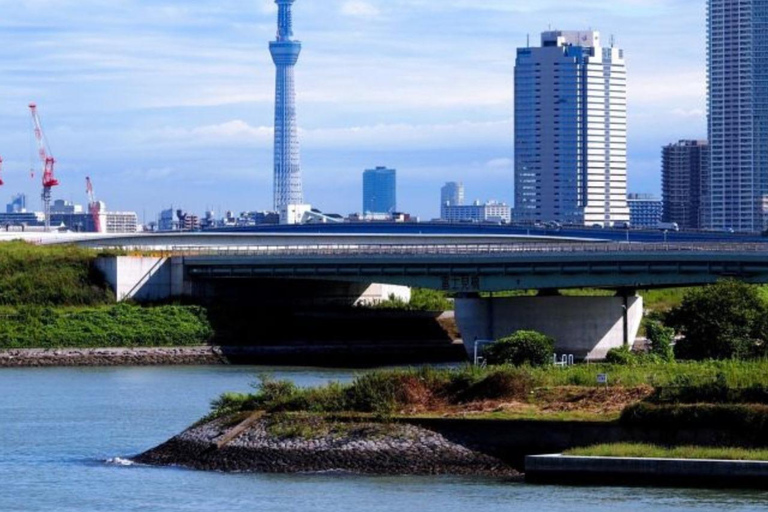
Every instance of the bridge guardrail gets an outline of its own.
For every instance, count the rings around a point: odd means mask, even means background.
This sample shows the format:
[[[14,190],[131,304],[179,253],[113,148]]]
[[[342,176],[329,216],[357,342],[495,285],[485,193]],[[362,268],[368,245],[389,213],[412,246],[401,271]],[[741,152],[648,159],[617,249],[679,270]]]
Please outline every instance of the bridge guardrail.
[[[191,246],[151,247],[116,247],[112,249],[145,254],[168,256],[230,256],[253,257],[311,257],[334,256],[472,256],[536,254],[578,254],[589,253],[593,254],[652,253],[738,253],[765,254],[768,258],[768,244],[690,243],[641,243],[635,244],[621,243],[543,244],[528,243],[524,244],[462,244],[440,245],[433,244],[415,245],[368,244],[352,245],[325,245],[247,246]]]

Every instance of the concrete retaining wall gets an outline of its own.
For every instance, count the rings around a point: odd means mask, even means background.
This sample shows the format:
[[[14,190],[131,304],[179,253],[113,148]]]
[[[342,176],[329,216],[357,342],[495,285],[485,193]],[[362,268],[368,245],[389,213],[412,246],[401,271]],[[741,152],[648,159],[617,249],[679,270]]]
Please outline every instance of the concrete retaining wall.
[[[156,301],[166,299],[172,296],[173,292],[172,279],[172,263],[169,258],[120,256],[121,257],[101,257],[97,259],[96,266],[102,273],[115,294],[118,301],[133,299],[139,301]]]
[[[554,455],[526,456],[525,467],[525,481],[536,483],[576,483],[604,485],[608,484],[627,485],[652,485],[674,486],[681,485],[703,487],[764,487],[768,482],[768,462],[707,460],[634,458],[585,457]]]
[[[473,299],[456,299],[456,317],[468,354],[474,354],[474,340],[497,340],[521,330],[532,330],[541,332],[555,339],[557,354],[572,354],[579,360],[603,360],[610,349],[620,347],[625,343],[624,297],[537,297]],[[640,296],[627,297],[627,340],[632,344],[638,334],[643,314],[643,301]]]

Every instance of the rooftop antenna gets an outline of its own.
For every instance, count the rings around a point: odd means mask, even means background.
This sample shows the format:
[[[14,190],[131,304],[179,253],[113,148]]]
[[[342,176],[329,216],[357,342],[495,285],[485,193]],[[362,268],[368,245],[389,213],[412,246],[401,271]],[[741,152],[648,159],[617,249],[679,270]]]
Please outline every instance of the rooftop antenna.
[[[615,35],[613,34],[611,34],[610,39],[610,47],[613,48],[615,47]]]
[[[531,33],[527,34],[527,48],[530,48],[530,34]]]

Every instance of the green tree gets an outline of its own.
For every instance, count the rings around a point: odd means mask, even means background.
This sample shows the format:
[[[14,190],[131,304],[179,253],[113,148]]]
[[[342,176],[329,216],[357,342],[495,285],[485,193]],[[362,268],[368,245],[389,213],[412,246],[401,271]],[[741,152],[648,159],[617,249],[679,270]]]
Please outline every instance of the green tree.
[[[675,355],[680,359],[702,360],[711,359],[742,359],[764,355],[766,335],[768,331],[768,306],[760,294],[758,287],[735,281],[725,281],[715,285],[691,290],[685,297],[682,304],[670,312],[669,323],[678,329],[684,337],[675,347]]]
[[[650,350],[651,354],[655,354],[665,361],[673,361],[675,356],[672,344],[673,344],[675,335],[675,329],[667,326],[657,321],[649,321],[646,326],[647,337],[651,344]]]
[[[508,364],[519,366],[527,364],[533,366],[543,366],[551,364],[554,352],[554,339],[535,331],[518,331],[511,336],[499,340],[487,348],[484,354],[488,362],[495,365]]]

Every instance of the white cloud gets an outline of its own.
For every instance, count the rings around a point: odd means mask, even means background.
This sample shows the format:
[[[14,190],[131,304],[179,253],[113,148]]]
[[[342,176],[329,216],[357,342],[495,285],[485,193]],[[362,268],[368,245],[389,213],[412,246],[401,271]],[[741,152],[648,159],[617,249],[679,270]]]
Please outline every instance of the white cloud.
[[[341,13],[346,16],[362,18],[371,18],[378,17],[381,13],[377,7],[366,1],[362,0],[346,0],[341,7]]]
[[[676,108],[671,111],[671,114],[677,117],[688,118],[703,118],[706,116],[706,112],[704,109],[696,108],[690,109]]]
[[[299,129],[299,137],[301,146],[312,149],[386,151],[461,148],[496,147],[510,143],[513,126],[511,119],[485,122],[466,122],[438,124],[411,124],[403,123],[331,128]],[[265,149],[271,147],[274,132],[271,126],[253,126],[242,120],[237,119],[221,123],[190,128],[169,126],[137,134],[137,143],[149,146],[158,144],[186,147],[229,147],[233,146]],[[512,164],[511,158],[501,158],[488,162],[487,167],[493,169],[509,168]]]
[[[264,147],[273,140],[273,127],[258,126],[254,127],[242,120],[237,119],[218,124],[207,125],[191,128],[182,128],[166,127],[141,134],[139,143],[151,145],[156,143],[198,147],[225,146],[255,146]]]
[[[514,164],[514,160],[510,158],[498,158],[491,160],[486,163],[486,167],[493,169],[509,169],[513,168]]]

